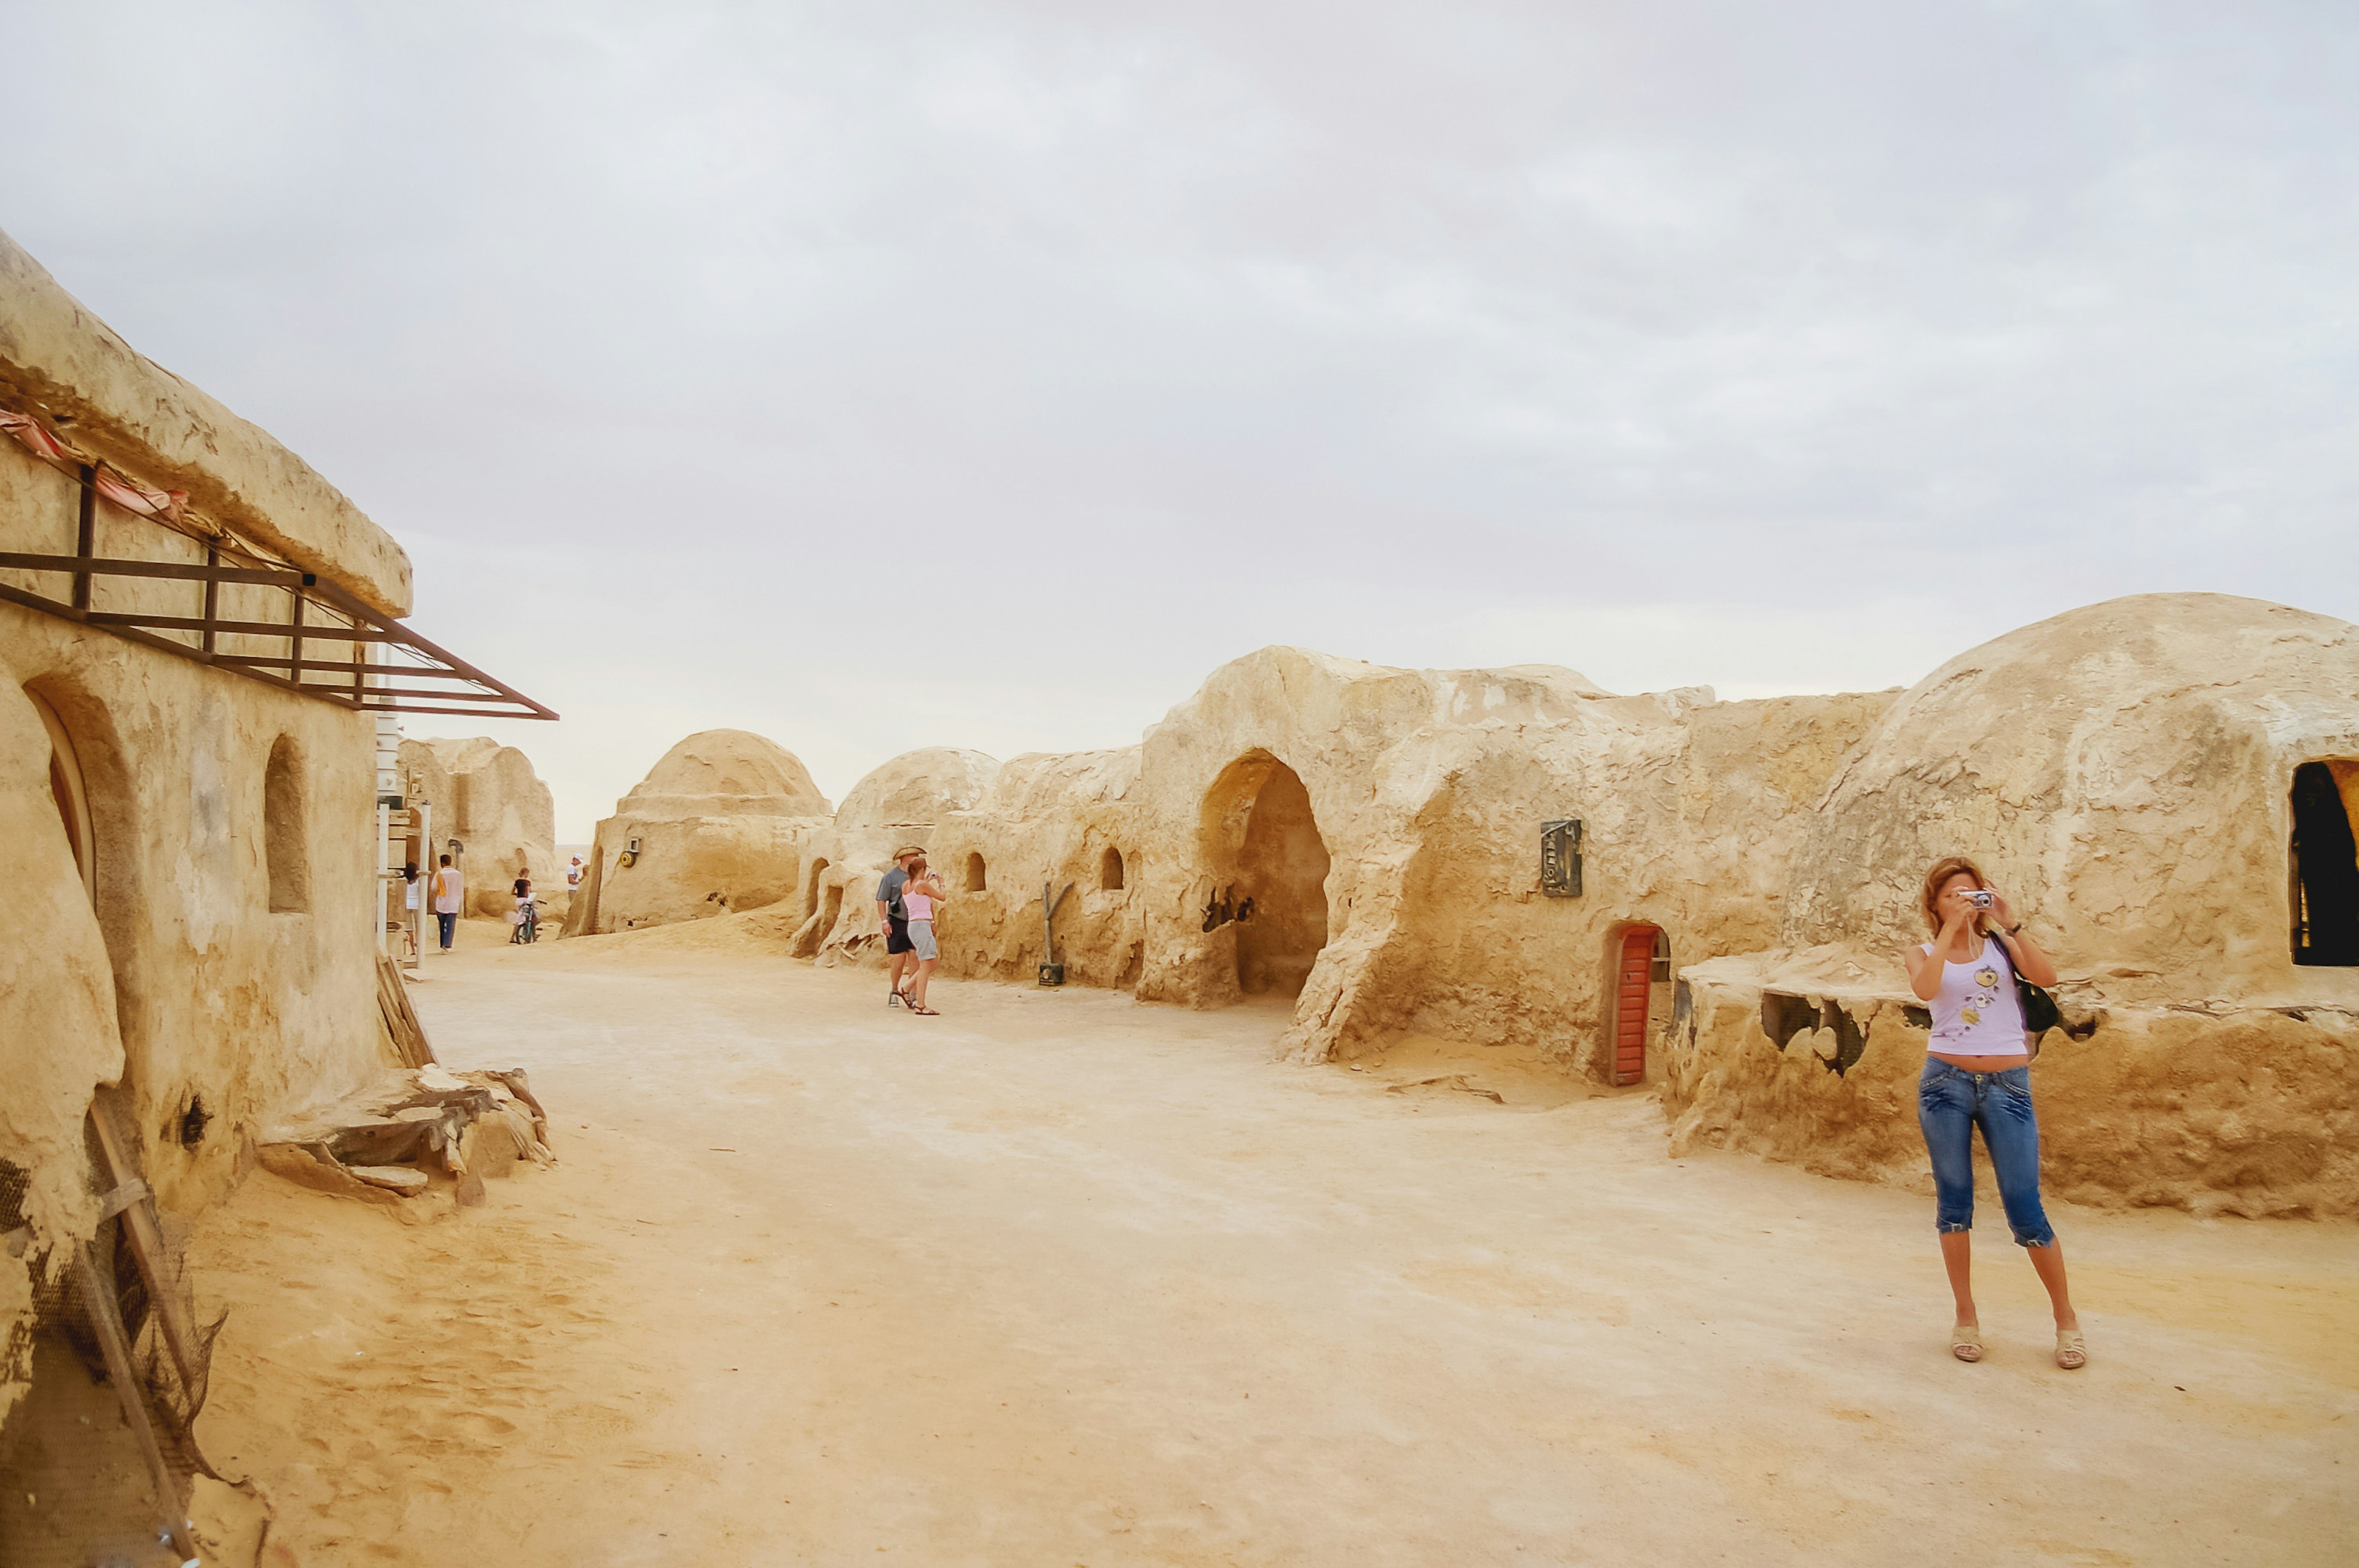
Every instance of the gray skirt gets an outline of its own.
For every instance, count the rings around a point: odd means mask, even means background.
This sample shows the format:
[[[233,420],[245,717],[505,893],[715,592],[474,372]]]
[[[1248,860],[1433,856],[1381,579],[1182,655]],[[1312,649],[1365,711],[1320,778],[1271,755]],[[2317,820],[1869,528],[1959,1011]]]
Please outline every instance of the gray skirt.
[[[908,927],[908,937],[916,956],[920,960],[938,960],[939,951],[931,920],[910,921]]]

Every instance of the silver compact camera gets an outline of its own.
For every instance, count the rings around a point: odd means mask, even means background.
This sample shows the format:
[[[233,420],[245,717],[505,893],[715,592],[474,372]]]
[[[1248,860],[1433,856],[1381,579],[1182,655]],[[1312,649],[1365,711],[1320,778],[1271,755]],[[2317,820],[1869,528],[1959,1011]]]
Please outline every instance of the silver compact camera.
[[[1966,894],[1969,903],[1978,909],[1987,910],[1994,906],[1996,895],[1987,891],[1974,891]]]

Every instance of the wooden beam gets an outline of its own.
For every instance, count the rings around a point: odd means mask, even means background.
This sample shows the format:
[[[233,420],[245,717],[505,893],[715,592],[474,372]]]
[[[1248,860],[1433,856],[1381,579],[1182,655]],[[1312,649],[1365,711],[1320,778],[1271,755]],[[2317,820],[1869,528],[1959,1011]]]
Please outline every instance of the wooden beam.
[[[431,706],[405,702],[380,703],[375,702],[352,703],[340,695],[332,699],[361,711],[459,715],[478,718],[529,719],[556,719],[559,715],[525,697],[506,698],[523,711],[504,712],[485,708]]]
[[[435,1064],[436,1058],[422,1025],[409,1001],[397,967],[390,956],[381,952],[376,959],[380,1009],[403,1065],[415,1068]]]
[[[126,1425],[130,1428],[147,1468],[158,1502],[165,1515],[165,1529],[174,1548],[185,1561],[197,1559],[197,1552],[174,1477],[162,1452],[132,1360],[128,1340],[114,1296],[105,1287],[87,1241],[76,1248],[77,1275],[86,1314],[100,1341],[110,1380],[114,1384]]]
[[[440,661],[446,667],[506,694],[532,709],[538,717],[557,719],[557,713],[520,693],[506,683],[484,672],[408,628],[403,627],[397,640],[408,647]],[[400,624],[383,618],[356,598],[332,582],[322,581],[316,584],[316,594],[324,602],[360,623],[381,626]]]
[[[372,672],[398,676],[408,678],[474,682],[478,677],[451,671],[409,665],[378,665],[370,666]],[[212,662],[222,665],[250,665],[286,667],[294,662],[283,654],[216,654]],[[348,667],[342,661],[306,659],[299,665],[306,670],[342,673]],[[465,695],[459,693],[440,693],[448,696]]]
[[[89,562],[94,554],[95,500],[95,466],[87,463],[81,465],[76,557],[71,603],[78,610],[88,611],[92,600],[92,579]]]
[[[299,642],[307,637],[321,641],[399,643],[407,641],[401,633],[364,628],[310,625],[296,622],[215,621],[210,623],[198,617],[179,617],[150,613],[86,611],[80,617],[89,624],[108,628],[135,627],[154,630],[192,631],[281,638],[294,636]],[[342,662],[332,662],[331,667],[342,668]]]
[[[212,616],[179,617],[132,612],[101,612],[0,582],[0,600],[74,622],[100,627],[128,640],[282,689],[332,702],[348,710],[436,713],[477,717],[557,719],[560,714],[390,620],[376,616],[356,600],[304,573],[297,591],[355,619],[353,625],[314,625],[309,630],[281,622],[222,622]],[[265,673],[259,666],[286,667],[299,676],[304,669],[350,673],[344,661],[320,661],[293,656],[220,654],[211,645],[218,633],[279,638],[291,634],[299,642],[307,634],[318,641],[382,644],[442,662],[443,669],[397,665],[371,666],[422,679],[464,681],[495,691],[519,711],[504,713],[493,708],[419,706],[404,702],[355,703],[347,686],[311,684]],[[448,702],[493,702],[472,692],[431,693]],[[164,635],[168,632],[197,632],[207,645],[192,645]],[[158,575],[201,577],[204,568],[191,568]],[[72,565],[77,557],[40,557],[32,559]],[[0,556],[0,567],[9,566],[11,557]],[[47,566],[34,569],[67,569]]]
[[[465,691],[390,687],[366,687],[355,688],[362,701],[357,705],[366,706],[365,698],[380,697],[428,697],[445,701],[516,703],[517,699],[504,694],[491,692],[473,693]],[[374,674],[400,673],[397,666],[369,665],[361,667]]]
[[[299,585],[294,590],[291,618],[290,660],[295,684],[301,684],[300,667],[303,649],[306,597],[302,588]]]
[[[114,1184],[119,1189],[137,1185],[144,1195],[125,1207],[122,1219],[182,1386],[192,1404],[204,1386],[203,1353],[178,1288],[179,1281],[168,1266],[169,1255],[137,1162],[126,1150],[107,1109],[94,1102],[88,1116]]]
[[[152,1197],[152,1192],[142,1180],[135,1180],[117,1186],[102,1200],[100,1221],[120,1215],[139,1202]]]
[[[206,627],[202,634],[202,651],[211,655],[216,649],[216,628],[220,577],[209,574],[204,582],[201,614]],[[216,547],[208,546],[207,568],[217,568],[219,553]]]
[[[0,552],[0,568],[94,575],[257,584],[286,587],[301,585],[305,575],[294,569],[269,569],[219,566],[217,549],[209,546],[206,564],[101,558],[19,552]]]

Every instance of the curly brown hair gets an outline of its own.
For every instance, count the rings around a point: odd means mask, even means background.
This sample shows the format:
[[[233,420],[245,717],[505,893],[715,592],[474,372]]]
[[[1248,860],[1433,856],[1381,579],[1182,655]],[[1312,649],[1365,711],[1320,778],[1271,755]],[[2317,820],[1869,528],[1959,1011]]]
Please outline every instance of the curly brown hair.
[[[1941,922],[1937,911],[1937,900],[1943,886],[1951,878],[1962,872],[1972,876],[1977,888],[1987,888],[1988,881],[1977,864],[1965,856],[1949,856],[1937,860],[1926,874],[1920,894],[1920,908],[1930,932],[1939,935]],[[1991,917],[1987,911],[1973,916],[1973,930],[1986,935],[1990,929],[1987,923]]]

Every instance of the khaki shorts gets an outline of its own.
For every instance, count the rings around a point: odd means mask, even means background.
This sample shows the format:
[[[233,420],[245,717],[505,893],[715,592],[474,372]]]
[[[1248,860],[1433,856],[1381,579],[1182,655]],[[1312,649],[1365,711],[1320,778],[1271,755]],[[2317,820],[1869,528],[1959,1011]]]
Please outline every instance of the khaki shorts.
[[[910,922],[908,928],[909,941],[917,957],[921,961],[939,959],[939,952],[931,920]]]

